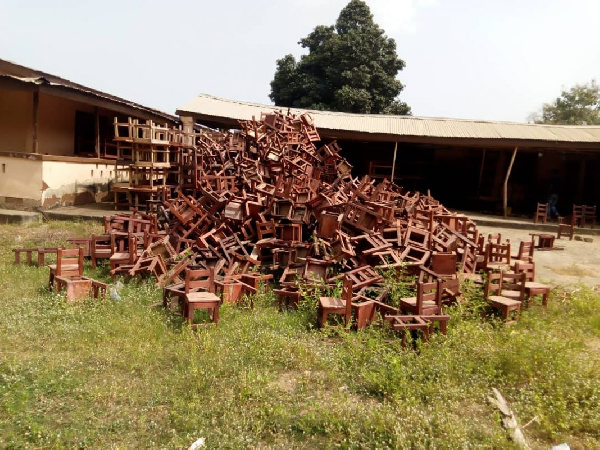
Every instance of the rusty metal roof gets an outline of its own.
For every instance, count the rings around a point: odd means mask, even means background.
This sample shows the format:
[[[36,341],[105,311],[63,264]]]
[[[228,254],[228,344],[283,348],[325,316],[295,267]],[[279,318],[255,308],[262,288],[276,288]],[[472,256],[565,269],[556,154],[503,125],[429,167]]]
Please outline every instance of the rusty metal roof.
[[[574,126],[519,123],[406,116],[356,114],[336,112],[308,110],[318,129],[347,131],[367,134],[377,134],[393,136],[407,136],[461,139],[511,140],[582,143],[600,143],[600,126]],[[254,116],[259,119],[261,113],[279,110],[288,108],[224,99],[205,94],[201,94],[177,109],[177,114],[195,116],[207,119],[214,118],[215,123],[220,119],[249,120]],[[291,108],[292,112],[298,113],[307,111]]]

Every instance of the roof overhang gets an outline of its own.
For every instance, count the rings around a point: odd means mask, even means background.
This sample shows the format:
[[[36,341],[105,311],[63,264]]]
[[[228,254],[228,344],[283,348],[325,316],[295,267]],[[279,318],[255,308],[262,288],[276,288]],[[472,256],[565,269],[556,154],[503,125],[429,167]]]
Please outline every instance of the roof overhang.
[[[113,95],[90,88],[53,75],[0,59],[0,86],[10,89],[44,92],[53,95],[63,97],[113,111],[141,118],[159,121],[165,121],[171,124],[179,123],[178,117]]]
[[[517,123],[403,116],[354,114],[324,111],[304,110],[291,108],[290,111],[296,114],[309,113],[322,137],[330,139],[415,143],[452,146],[499,148],[513,147],[538,149],[575,150],[600,150],[600,126],[573,126]],[[288,108],[229,100],[202,94],[176,110],[179,116],[190,116],[200,123],[219,128],[237,128],[239,120],[259,119],[261,114],[274,112],[280,110],[287,111]]]

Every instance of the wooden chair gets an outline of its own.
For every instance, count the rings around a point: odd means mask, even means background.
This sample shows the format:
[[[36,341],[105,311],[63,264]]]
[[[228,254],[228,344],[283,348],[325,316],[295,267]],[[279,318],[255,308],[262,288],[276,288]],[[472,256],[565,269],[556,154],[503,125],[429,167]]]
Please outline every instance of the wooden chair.
[[[92,268],[96,269],[98,259],[110,259],[112,254],[111,237],[109,234],[104,234],[100,235],[92,235],[90,247],[90,254],[91,258]]]
[[[429,268],[433,271],[443,276],[451,276],[456,274],[457,268],[458,257],[456,253],[452,252],[433,252],[431,255],[430,264]]]
[[[564,235],[568,236],[571,241],[574,235],[574,229],[576,221],[575,216],[571,216],[571,218],[559,217],[558,216],[557,239],[560,239]]]
[[[590,206],[584,205],[583,208],[583,222],[582,227],[584,227],[589,224],[592,229],[595,227],[596,217],[596,206]]]
[[[460,266],[461,273],[460,275],[461,279],[466,280],[470,280],[474,283],[483,286],[483,278],[481,274],[477,273],[477,266],[478,258],[476,252],[475,254],[476,247],[467,245],[463,249],[463,253]]]
[[[575,226],[580,227],[584,227],[585,220],[584,217],[584,210],[585,206],[583,205],[573,205],[573,208],[571,218],[571,223]]]
[[[404,348],[407,342],[407,335],[418,331],[422,332],[424,341],[428,341],[432,323],[421,316],[415,315],[396,315],[386,315],[384,318],[385,321],[389,322],[392,329],[401,333],[402,339],[401,343]]]
[[[55,276],[61,276],[66,277],[70,276],[75,277],[75,276],[80,277],[83,275],[83,266],[84,250],[82,246],[74,249],[67,249],[59,248],[57,251],[57,263],[48,265],[50,270],[49,279],[49,287],[51,288],[54,284]]]
[[[490,272],[488,275],[486,285],[485,283],[484,296],[492,307],[500,310],[502,318],[507,324],[512,322],[510,320],[510,312],[515,311],[515,321],[519,319],[521,308],[521,301],[505,297],[501,295],[502,288],[503,274],[502,272],[494,273]]]
[[[441,280],[430,282],[417,282],[417,289],[416,296],[403,298],[400,299],[400,310],[407,313],[415,315],[421,315],[425,314],[430,315],[441,314],[442,306]]]
[[[329,315],[332,314],[342,315],[344,318],[344,327],[347,328],[351,322],[352,307],[353,287],[353,283],[349,277],[345,276],[343,280],[342,294],[341,298],[329,297],[319,297],[318,317],[319,325],[322,328],[328,327],[326,323]]]
[[[153,225],[151,220],[142,219],[131,217],[128,224],[128,232],[133,233],[138,233],[142,234],[144,233],[148,233],[152,231]]]
[[[538,220],[541,220],[541,223],[545,224],[547,221],[548,207],[548,203],[537,203],[537,208],[534,217],[534,223],[538,223]]]
[[[223,276],[221,279],[215,279],[216,292],[220,293],[222,298],[223,303],[238,303],[247,295],[250,301],[250,306],[252,309],[254,305],[252,295],[257,292],[257,288],[251,285],[246,283],[242,280],[244,274],[238,274],[234,275]]]
[[[451,305],[462,302],[463,298],[460,289],[460,282],[458,278],[455,277],[447,279],[442,279],[440,282],[440,289],[441,301],[442,305]]]
[[[514,266],[517,262],[522,262],[524,263],[533,261],[534,245],[533,239],[530,241],[520,241],[519,247],[518,254],[514,256],[511,256],[511,262]]]
[[[487,241],[488,243],[492,242],[496,244],[501,244],[502,242],[502,237],[501,233],[491,234],[492,233],[488,234]]]
[[[213,312],[210,315],[212,324],[217,324],[219,320],[219,311],[221,300],[215,293],[214,269],[186,269],[182,310],[184,318],[188,321],[191,326],[194,327],[207,324],[193,324],[195,310],[200,309],[206,309]]]
[[[111,236],[111,246],[112,254],[109,259],[110,263],[110,272],[114,279],[118,272],[128,271],[133,267],[143,250],[143,235],[140,236],[133,233],[128,233],[124,234],[120,233],[113,233]]]
[[[67,242],[72,246],[75,247],[80,246],[84,248],[84,258],[90,257],[91,255],[90,246],[91,248],[91,238],[67,238]]]
[[[551,289],[551,287],[535,281],[535,263],[531,262],[532,263],[517,263],[515,266],[515,274],[525,273],[525,295],[528,300],[533,296],[538,295],[542,295],[542,304],[544,308],[547,307],[548,300]]]
[[[492,242],[488,242],[484,258],[483,267],[485,271],[494,270],[508,270],[511,266],[510,243],[508,239],[505,244],[497,244]]]
[[[525,274],[523,273],[503,272],[502,281],[502,288],[500,294],[502,296],[522,302],[524,302],[525,298]]]
[[[291,286],[287,286],[280,289],[274,289],[273,292],[278,298],[278,309],[280,312],[283,311],[283,307],[296,309],[302,297],[300,290],[295,287]]]

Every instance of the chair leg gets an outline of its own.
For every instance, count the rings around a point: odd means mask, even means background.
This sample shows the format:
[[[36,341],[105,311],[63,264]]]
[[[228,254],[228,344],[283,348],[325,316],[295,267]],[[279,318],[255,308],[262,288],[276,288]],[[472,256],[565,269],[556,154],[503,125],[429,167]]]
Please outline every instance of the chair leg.
[[[547,307],[549,296],[549,292],[547,291],[543,293],[542,305],[544,308],[548,308]]]
[[[325,323],[326,323],[327,317],[328,314],[321,308],[319,308],[318,314],[319,328],[323,328]]]
[[[502,319],[506,322],[509,318],[509,308],[507,307],[502,307],[501,310]]]
[[[184,307],[185,308],[184,315],[185,319],[189,322],[190,326],[193,325],[193,321],[195,309],[188,303],[186,303]]]

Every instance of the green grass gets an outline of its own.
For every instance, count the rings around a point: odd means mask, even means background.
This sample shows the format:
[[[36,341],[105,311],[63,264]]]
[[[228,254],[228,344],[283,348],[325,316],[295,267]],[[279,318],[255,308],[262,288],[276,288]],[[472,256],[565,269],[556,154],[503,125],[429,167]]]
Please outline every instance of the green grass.
[[[68,306],[63,297],[47,290],[48,269],[13,265],[11,248],[35,241],[37,245],[59,245],[67,236],[83,236],[99,231],[96,224],[58,222],[31,226],[0,226],[0,437],[3,448],[146,448],[150,447],[185,448],[198,438],[205,436],[208,448],[331,448],[511,447],[496,410],[485,401],[492,387],[500,389],[523,424],[535,419],[524,432],[535,449],[567,441],[574,448],[600,448],[600,298],[583,286],[574,296],[553,296],[547,312],[536,306],[525,312],[518,324],[509,328],[481,316],[481,298],[477,290],[469,289],[470,306],[453,309],[448,336],[435,335],[428,343],[416,342],[414,349],[401,349],[400,340],[384,330],[374,329],[359,333],[325,333],[313,328],[314,308],[305,306],[296,312],[278,313],[269,295],[256,298],[254,310],[224,305],[219,326],[192,332],[178,317],[150,305],[160,300],[161,292],[149,282],[127,282],[121,292],[122,301],[90,301]],[[93,271],[87,266],[85,274],[108,281],[106,266]]]

